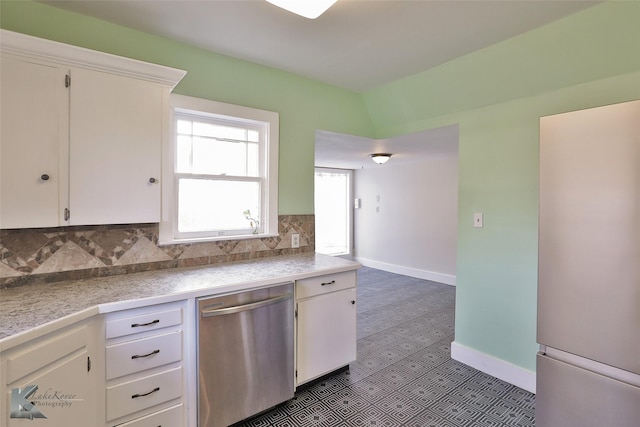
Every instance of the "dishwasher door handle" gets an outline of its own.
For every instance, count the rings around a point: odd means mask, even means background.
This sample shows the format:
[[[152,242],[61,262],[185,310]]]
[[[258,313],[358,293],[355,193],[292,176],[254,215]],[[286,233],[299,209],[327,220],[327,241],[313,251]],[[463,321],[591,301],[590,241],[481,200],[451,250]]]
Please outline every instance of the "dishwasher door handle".
[[[201,317],[205,318],[206,317],[218,316],[232,314],[255,309],[290,299],[294,296],[291,293],[252,303],[240,305],[217,309],[209,310],[201,310]]]

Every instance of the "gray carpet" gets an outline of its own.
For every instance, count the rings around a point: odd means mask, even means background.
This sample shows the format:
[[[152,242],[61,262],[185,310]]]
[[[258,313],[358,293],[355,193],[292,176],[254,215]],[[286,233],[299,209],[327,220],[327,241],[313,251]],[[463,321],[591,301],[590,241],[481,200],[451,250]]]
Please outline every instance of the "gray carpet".
[[[295,398],[266,413],[243,424],[248,427],[265,427],[324,426],[328,427],[357,426],[463,427],[534,426],[535,395],[469,367],[450,358],[450,344],[454,336],[455,287],[364,267],[358,272],[358,360],[346,371],[312,385],[296,393]]]

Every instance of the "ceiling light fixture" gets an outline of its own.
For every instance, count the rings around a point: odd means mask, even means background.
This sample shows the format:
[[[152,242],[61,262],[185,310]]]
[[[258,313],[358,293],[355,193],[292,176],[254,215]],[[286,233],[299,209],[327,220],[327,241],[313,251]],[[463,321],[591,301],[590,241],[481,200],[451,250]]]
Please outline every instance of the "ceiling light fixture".
[[[387,162],[390,158],[393,155],[389,153],[373,153],[375,154],[370,154],[370,156],[375,163],[379,164],[383,164]]]
[[[272,4],[279,7],[296,14],[311,19],[315,19],[323,13],[338,0],[265,0]]]

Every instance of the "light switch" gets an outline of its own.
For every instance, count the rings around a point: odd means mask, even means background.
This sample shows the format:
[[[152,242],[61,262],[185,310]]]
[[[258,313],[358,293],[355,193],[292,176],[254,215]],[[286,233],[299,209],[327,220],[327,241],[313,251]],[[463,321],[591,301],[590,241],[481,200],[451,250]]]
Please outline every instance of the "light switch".
[[[481,213],[474,213],[473,216],[474,227],[481,228],[483,227],[483,213],[479,212]]]

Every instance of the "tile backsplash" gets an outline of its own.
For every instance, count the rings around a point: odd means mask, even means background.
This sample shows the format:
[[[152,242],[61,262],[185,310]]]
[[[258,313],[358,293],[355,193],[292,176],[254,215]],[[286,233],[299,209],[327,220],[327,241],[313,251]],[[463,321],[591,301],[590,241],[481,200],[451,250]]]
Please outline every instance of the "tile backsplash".
[[[158,246],[158,224],[144,224],[85,226],[38,229],[0,230],[0,288],[36,282],[49,282],[128,273],[160,269],[224,263],[250,259],[314,251],[315,231],[314,215],[279,215],[279,235],[275,237]],[[291,248],[291,236],[294,232],[300,235],[300,248]]]

